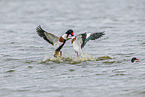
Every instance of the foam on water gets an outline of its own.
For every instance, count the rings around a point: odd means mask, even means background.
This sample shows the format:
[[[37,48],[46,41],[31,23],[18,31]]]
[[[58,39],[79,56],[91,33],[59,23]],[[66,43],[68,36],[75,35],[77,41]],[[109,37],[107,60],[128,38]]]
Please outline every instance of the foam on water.
[[[83,56],[82,57],[78,57],[66,56],[65,57],[59,56],[57,57],[46,55],[43,60],[39,61],[36,61],[42,63],[48,62],[52,61],[50,62],[60,63],[64,63],[75,64],[80,63],[86,61],[98,61],[107,60],[114,59],[109,56],[103,56],[95,58],[94,59],[91,55],[87,54],[83,54]]]

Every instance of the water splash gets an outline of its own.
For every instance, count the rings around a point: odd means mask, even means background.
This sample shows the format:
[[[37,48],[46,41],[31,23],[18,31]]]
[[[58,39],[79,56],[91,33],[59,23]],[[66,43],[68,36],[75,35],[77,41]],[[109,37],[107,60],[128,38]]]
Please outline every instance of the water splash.
[[[83,54],[82,58],[83,58],[88,61],[95,61],[95,60],[92,56],[87,54]]]
[[[45,64],[61,63],[70,64],[78,64],[82,62],[89,61],[96,61],[101,62],[105,64],[106,64],[121,63],[125,61],[126,60],[115,60],[115,58],[111,58],[110,56],[103,56],[95,58],[94,59],[91,55],[87,54],[83,54],[83,56],[79,57],[72,57],[72,55],[69,55],[69,54],[62,57],[61,56],[57,57],[55,57],[51,55],[51,57],[49,54],[45,56],[43,60],[35,61],[30,60],[26,60],[26,63],[30,63],[29,64],[34,62],[42,64],[44,63]],[[126,61],[128,61],[127,59]]]
[[[57,57],[46,55],[42,61],[37,61],[41,63],[50,62],[61,63],[76,64],[86,61],[97,61],[108,60],[112,59],[112,58],[108,56],[104,56],[96,58],[93,58],[91,55],[85,54],[84,53],[82,57],[77,57],[67,56],[63,57],[59,56]]]
[[[103,56],[101,57],[96,58],[96,61],[103,60],[114,59],[108,56]]]

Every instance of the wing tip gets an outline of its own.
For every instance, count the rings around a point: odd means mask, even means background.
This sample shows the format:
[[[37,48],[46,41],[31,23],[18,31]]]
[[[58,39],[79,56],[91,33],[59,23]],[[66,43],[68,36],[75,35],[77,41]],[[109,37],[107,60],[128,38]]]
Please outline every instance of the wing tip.
[[[105,35],[105,31],[101,31],[103,32],[97,32],[103,35]]]
[[[89,40],[94,40],[102,37],[106,34],[104,32],[106,31],[101,31],[103,32],[98,32],[91,34],[90,38],[92,38]]]
[[[36,28],[36,30],[37,34],[41,37],[43,37],[43,39],[47,41],[49,43],[53,45],[54,45],[53,42],[50,41],[45,34],[46,31],[42,29],[42,28],[39,24]]]
[[[44,37],[45,36],[44,33],[45,32],[39,24],[36,28],[36,31],[37,33],[40,37]]]

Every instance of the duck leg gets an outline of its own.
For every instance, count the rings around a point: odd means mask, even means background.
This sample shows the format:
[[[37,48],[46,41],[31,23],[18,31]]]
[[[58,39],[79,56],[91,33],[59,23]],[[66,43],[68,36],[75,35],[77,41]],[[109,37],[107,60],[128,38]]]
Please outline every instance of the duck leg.
[[[59,56],[59,51],[54,50],[56,51],[55,52],[54,57],[55,57]]]
[[[79,53],[77,51],[77,57],[79,57]]]
[[[62,51],[60,51],[60,56],[62,56]]]

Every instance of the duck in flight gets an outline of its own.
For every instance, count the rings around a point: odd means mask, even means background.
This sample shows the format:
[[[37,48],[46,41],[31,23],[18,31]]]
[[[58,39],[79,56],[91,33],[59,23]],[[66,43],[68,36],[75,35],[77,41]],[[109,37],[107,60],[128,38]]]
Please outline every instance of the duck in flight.
[[[80,34],[72,38],[72,43],[74,51],[76,52],[78,57],[82,54],[82,49],[89,40],[94,40],[99,38],[103,36],[104,34],[105,36],[104,32],[106,31],[102,32],[90,33],[87,34],[87,33]]]
[[[69,29],[65,34],[59,37],[51,33],[49,33],[42,29],[43,28],[39,25],[36,29],[37,34],[41,37],[43,37],[44,41],[45,40],[52,45],[56,46],[55,47],[54,57],[55,56],[56,57],[60,55],[61,57],[62,55],[62,51],[61,50],[64,45],[66,41],[70,39],[69,36],[69,35],[74,36],[74,34],[73,30]]]

